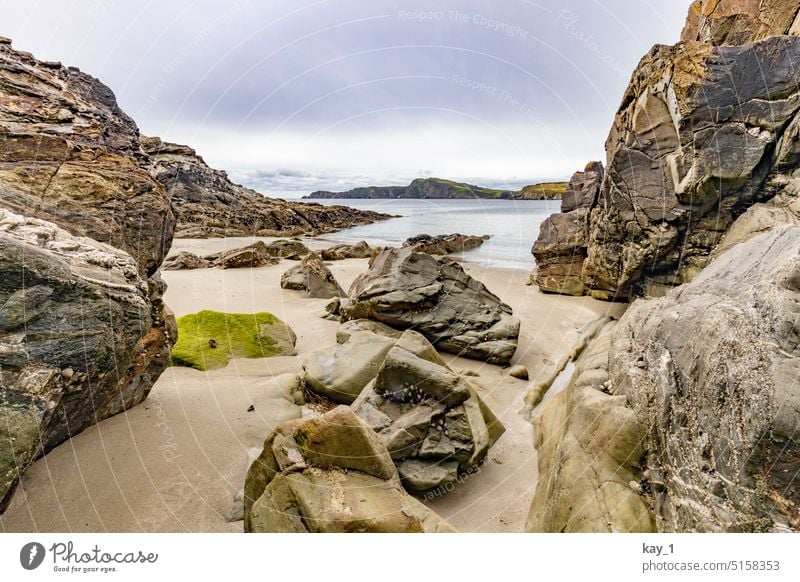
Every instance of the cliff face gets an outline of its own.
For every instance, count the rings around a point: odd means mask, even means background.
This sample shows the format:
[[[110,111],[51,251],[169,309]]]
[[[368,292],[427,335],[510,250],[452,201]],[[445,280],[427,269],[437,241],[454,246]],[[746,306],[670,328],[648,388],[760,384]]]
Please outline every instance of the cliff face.
[[[152,172],[165,187],[177,217],[176,236],[184,238],[207,238],[233,236],[293,236],[303,234],[311,235],[334,231],[389,218],[386,214],[337,206],[325,206],[318,204],[293,203],[265,197],[257,192],[231,182],[225,171],[211,169],[191,147],[164,142],[157,138],[143,137],[142,146],[152,161]]]
[[[38,456],[92,424],[142,401],[163,369],[168,365],[170,348],[175,339],[174,318],[161,301],[164,285],[156,272],[172,242],[175,220],[163,187],[149,172],[149,160],[140,147],[138,130],[134,122],[120,110],[112,92],[99,81],[75,69],[36,60],[32,55],[12,50],[9,39],[0,39],[0,512],[4,509],[22,472]]]
[[[607,142],[607,172],[589,212],[587,253],[577,282],[551,266],[572,264],[545,228],[533,249],[542,268],[553,275],[552,289],[563,292],[569,283],[610,297],[644,293],[664,297],[636,300],[617,324],[583,355],[567,388],[539,408],[535,420],[540,480],[527,525],[530,531],[797,531],[800,527],[800,498],[797,477],[800,466],[800,359],[798,317],[800,310],[800,105],[799,77],[800,37],[769,35],[794,31],[798,1],[695,2],[681,44],[655,48],[639,63]],[[553,225],[574,216],[574,210],[551,218]],[[745,42],[739,46],[713,46],[722,42]],[[590,466],[590,479],[581,478]]]
[[[735,220],[754,204],[766,202],[794,186],[798,154],[797,142],[800,102],[798,58],[800,54],[800,38],[792,36],[768,36],[771,32],[789,30],[797,11],[794,3],[764,2],[759,4],[780,4],[785,12],[753,11],[758,2],[709,2],[693,4],[684,37],[727,41],[761,39],[737,46],[716,46],[708,42],[686,41],[673,46],[657,46],[641,61],[624,96],[606,144],[607,166],[597,203],[589,215],[586,257],[579,277],[585,289],[610,298],[627,298],[631,295],[658,294],[697,275],[708,264],[708,258]],[[541,265],[560,262],[555,254],[537,253]],[[575,289],[574,281],[564,288]],[[570,277],[578,270],[573,264]]]

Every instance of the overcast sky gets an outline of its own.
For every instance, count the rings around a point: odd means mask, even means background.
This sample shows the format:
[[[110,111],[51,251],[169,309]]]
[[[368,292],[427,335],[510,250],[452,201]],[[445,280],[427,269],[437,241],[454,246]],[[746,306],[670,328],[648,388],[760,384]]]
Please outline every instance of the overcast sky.
[[[514,187],[544,179],[565,178],[588,161],[603,158],[603,144],[625,86],[636,63],[653,44],[677,42],[690,0],[232,0],[226,1],[0,0],[0,35],[12,37],[16,48],[33,52],[38,57],[80,67],[109,85],[144,133],[193,146],[214,166],[228,170],[235,178],[268,194],[306,193],[316,189],[340,189],[373,184],[401,184],[419,176],[432,175],[500,187]]]

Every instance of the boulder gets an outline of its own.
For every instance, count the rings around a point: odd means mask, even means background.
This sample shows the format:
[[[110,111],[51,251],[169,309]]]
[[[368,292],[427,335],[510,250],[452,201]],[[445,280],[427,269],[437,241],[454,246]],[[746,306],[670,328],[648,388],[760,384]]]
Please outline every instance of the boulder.
[[[331,272],[325,265],[320,257],[311,252],[301,263],[286,271],[281,278],[281,287],[285,289],[304,291],[308,297],[327,299],[337,297],[346,297],[347,295],[342,289]]]
[[[307,387],[314,392],[335,402],[343,404],[350,404],[355,400],[367,384],[374,378],[386,355],[394,344],[394,340],[366,331],[358,331],[350,335],[347,340],[336,345],[335,348],[325,347],[308,355],[304,362],[304,377]]]
[[[426,340],[413,332],[405,332],[417,336],[414,344],[401,341],[389,351],[374,381],[367,385],[352,406],[357,415],[376,431],[395,462],[404,485],[410,492],[421,493],[453,484],[460,474],[471,470],[483,461],[489,449],[504,432],[503,426],[481,400],[473,386],[447,367]]]
[[[321,250],[320,255],[323,260],[333,260],[331,261],[359,258],[371,258],[380,252],[381,249],[372,248],[364,240],[353,245],[347,244],[342,244],[329,248]]]
[[[296,355],[295,347],[296,335],[290,327],[272,314],[265,312],[250,314],[225,313],[205,310],[198,313],[186,315],[177,320],[179,335],[172,352],[172,364],[204,370],[226,367],[231,358],[259,358]]]
[[[245,532],[376,532],[393,533],[418,532],[454,532],[449,524],[406,493],[401,487],[396,469],[387,451],[376,434],[347,407],[338,407],[320,417],[291,421],[282,425],[266,439],[262,453],[252,464],[246,478],[244,494]]]
[[[402,246],[411,248],[418,252],[422,252],[434,255],[446,255],[452,253],[459,253],[474,249],[480,246],[486,241],[490,239],[489,235],[478,236],[457,234],[441,235],[434,236],[425,234],[412,237],[406,240]]]
[[[160,280],[144,278],[137,262],[126,252],[88,238],[74,236],[50,222],[24,217],[0,208],[0,408],[0,511],[4,510],[22,473],[34,459],[96,422],[144,401],[159,374],[168,365],[170,348],[176,334],[174,318],[161,304],[160,295],[164,288],[150,289]]]
[[[413,329],[425,336],[437,349],[466,357],[503,365],[508,363],[516,350],[520,323],[513,315],[511,309],[482,284],[466,274],[458,264],[445,258],[437,259],[426,253],[419,253],[408,247],[400,249],[387,249],[373,260],[369,270],[354,281],[350,291],[351,303],[340,310],[344,319],[371,319],[400,330]]]
[[[162,265],[162,270],[191,270],[211,267],[212,263],[204,258],[187,251],[182,251],[173,256],[167,257]]]
[[[276,252],[271,252],[267,245],[262,241],[258,241],[250,245],[228,251],[222,252],[214,262],[214,265],[223,269],[238,268],[256,268],[264,266],[277,264],[280,259]]]

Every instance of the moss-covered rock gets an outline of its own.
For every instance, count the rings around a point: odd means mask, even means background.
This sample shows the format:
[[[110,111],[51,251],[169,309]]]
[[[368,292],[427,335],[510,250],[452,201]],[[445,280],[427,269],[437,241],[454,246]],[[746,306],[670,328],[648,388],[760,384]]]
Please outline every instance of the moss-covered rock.
[[[206,310],[198,313],[184,316],[178,319],[179,338],[172,351],[172,365],[190,367],[200,370],[206,370],[224,367],[231,358],[260,358],[284,355],[295,355],[296,336],[289,326],[273,315],[266,312],[250,314],[233,314]]]

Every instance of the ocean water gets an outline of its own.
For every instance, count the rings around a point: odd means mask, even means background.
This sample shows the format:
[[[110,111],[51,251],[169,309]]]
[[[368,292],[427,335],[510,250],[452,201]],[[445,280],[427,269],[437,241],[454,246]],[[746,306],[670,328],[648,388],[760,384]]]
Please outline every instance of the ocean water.
[[[532,244],[538,236],[540,225],[551,214],[559,211],[561,201],[467,200],[318,200],[323,204],[337,204],[402,216],[401,217],[325,235],[319,238],[332,243],[353,243],[364,240],[373,246],[398,246],[408,238],[420,234],[435,235],[457,233],[476,235],[490,234],[492,238],[478,248],[461,254],[461,260],[495,268],[520,269],[534,269],[534,261],[531,251]]]

